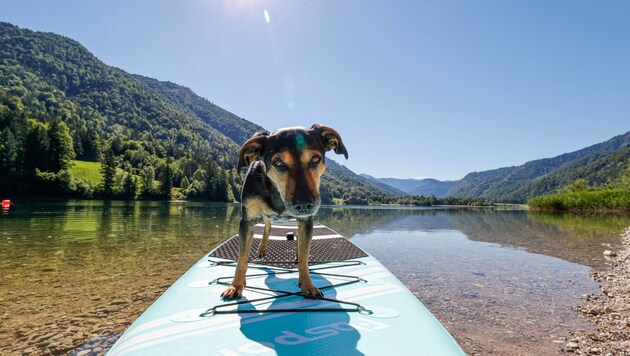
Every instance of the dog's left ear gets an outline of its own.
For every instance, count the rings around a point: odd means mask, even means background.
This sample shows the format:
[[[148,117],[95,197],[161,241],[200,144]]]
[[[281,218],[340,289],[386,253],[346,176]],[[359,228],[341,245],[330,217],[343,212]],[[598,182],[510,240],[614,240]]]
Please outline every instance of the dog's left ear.
[[[248,167],[251,163],[261,158],[264,151],[264,147],[268,137],[269,133],[268,131],[261,131],[256,133],[247,141],[243,145],[240,150],[239,154],[239,158],[237,166],[237,170],[240,171],[240,169],[244,167]]]
[[[317,124],[315,124],[310,128],[316,131],[316,133],[320,138],[323,144],[327,151],[332,149],[337,154],[343,154],[346,159],[348,159],[348,153],[346,149],[338,132],[335,130],[329,127]]]

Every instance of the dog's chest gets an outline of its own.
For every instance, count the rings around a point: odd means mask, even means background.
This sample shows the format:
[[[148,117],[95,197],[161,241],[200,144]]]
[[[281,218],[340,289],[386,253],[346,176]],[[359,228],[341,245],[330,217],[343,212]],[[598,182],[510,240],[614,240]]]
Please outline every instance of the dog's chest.
[[[270,215],[267,215],[267,219],[268,217],[272,222],[273,223],[287,223],[293,219],[296,219],[286,214],[274,214]]]

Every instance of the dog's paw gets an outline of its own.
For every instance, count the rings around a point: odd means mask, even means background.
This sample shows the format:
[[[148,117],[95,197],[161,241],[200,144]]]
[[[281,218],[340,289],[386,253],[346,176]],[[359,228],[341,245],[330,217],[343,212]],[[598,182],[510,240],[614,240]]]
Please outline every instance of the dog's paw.
[[[268,249],[269,248],[265,245],[261,244],[258,248],[257,252],[258,258],[263,258],[266,256]]]
[[[230,285],[221,295],[222,300],[231,300],[240,298],[242,295],[244,287],[243,285],[239,286],[234,285]]]
[[[302,292],[302,295],[309,297],[323,297],[324,295],[321,291],[310,282],[311,283],[300,283],[299,286]]]

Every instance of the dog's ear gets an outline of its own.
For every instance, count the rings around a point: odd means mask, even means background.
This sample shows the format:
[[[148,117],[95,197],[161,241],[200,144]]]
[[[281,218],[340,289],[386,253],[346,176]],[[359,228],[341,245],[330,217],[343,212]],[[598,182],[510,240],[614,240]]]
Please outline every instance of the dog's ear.
[[[261,158],[264,151],[264,147],[266,142],[269,135],[269,131],[261,131],[256,133],[247,141],[243,145],[240,150],[237,168],[238,172],[243,167],[248,167],[252,162],[257,160]]]
[[[337,154],[343,154],[346,159],[348,159],[348,153],[346,149],[338,132],[335,130],[329,127],[317,124],[315,124],[310,128],[316,131],[317,136],[318,135],[327,151],[332,150]]]

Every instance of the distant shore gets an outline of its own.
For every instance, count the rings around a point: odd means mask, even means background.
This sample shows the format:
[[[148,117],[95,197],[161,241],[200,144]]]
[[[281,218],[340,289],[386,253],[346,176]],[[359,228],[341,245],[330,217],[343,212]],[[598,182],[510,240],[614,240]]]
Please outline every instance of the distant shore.
[[[597,333],[590,333],[580,330],[574,331],[564,347],[564,351],[577,354],[612,355],[630,355],[630,226],[621,234],[622,240],[622,246],[616,251],[605,251],[604,255],[611,260],[612,264],[608,270],[595,272],[589,277],[600,283],[601,293],[597,295],[584,295],[585,305],[577,307],[577,311],[583,315],[597,329]]]

